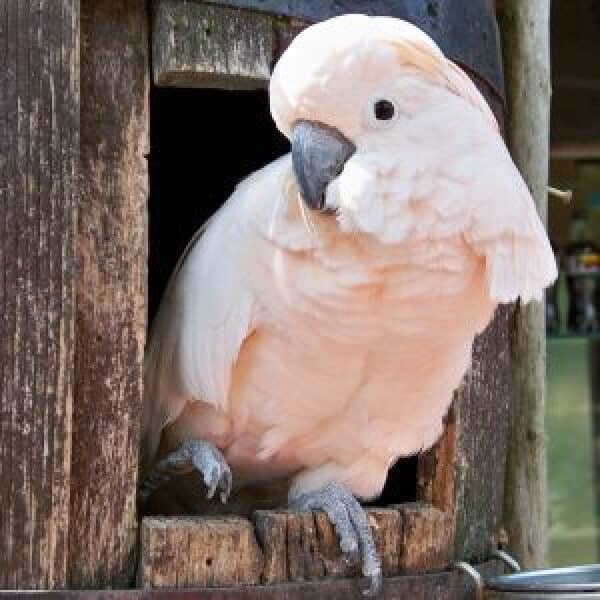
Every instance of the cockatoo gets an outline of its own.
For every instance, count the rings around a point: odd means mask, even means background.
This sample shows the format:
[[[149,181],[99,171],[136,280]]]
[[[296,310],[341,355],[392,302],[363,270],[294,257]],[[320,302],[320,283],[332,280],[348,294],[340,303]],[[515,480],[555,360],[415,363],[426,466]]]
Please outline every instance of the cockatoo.
[[[143,499],[174,473],[197,469],[212,496],[218,490],[224,501],[233,486],[289,478],[289,506],[303,510],[324,509],[336,529],[342,551],[360,562],[373,592],[381,585],[381,568],[367,520],[359,501],[377,497],[395,460],[428,449],[438,437],[453,394],[470,364],[473,338],[486,327],[499,303],[538,300],[557,274],[554,256],[530,195],[503,142],[495,118],[471,80],[419,28],[396,18],[345,15],[311,26],[297,36],[276,65],[270,83],[270,109],[276,125],[291,141],[291,152],[248,177],[200,231],[181,260],[165,294],[150,337],[145,370],[144,461],[147,474],[140,491]]]

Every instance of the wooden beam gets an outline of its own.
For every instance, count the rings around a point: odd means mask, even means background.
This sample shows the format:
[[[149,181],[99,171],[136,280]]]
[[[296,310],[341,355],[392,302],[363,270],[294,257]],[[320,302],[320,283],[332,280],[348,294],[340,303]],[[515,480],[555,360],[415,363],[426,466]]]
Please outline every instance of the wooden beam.
[[[550,153],[552,159],[567,159],[572,160],[585,159],[600,159],[600,140],[595,143],[566,143],[558,142],[551,145]]]
[[[142,386],[143,355],[145,340],[147,233],[146,205],[148,189],[146,155],[149,150],[149,62],[146,0],[82,0],[81,97],[81,199],[77,245],[78,264],[76,334],[76,372],[71,499],[71,527],[69,543],[69,586],[74,587],[111,587],[128,585],[133,579],[137,522],[135,507]]]
[[[514,397],[505,497],[505,517],[509,548],[525,568],[543,567],[547,546],[546,455],[544,433],[545,347],[544,306],[538,302],[518,307],[514,319],[511,339]],[[533,194],[541,218],[545,223],[547,215],[547,197],[550,103],[549,0],[504,0],[499,20],[503,41],[505,74],[508,104],[507,133],[509,147],[514,160]]]
[[[247,519],[236,517],[197,517],[165,518],[144,518],[141,531],[141,559],[139,573],[140,585],[145,588],[154,587],[161,588],[242,585],[259,584],[263,567],[263,556],[255,537],[252,525]]]
[[[487,558],[503,536],[503,521],[504,485],[511,401],[511,368],[509,330],[512,307],[500,307],[487,329],[475,340],[471,367],[457,395],[456,407],[456,453],[451,468],[455,469],[455,488],[454,508],[456,512],[455,547],[457,559],[477,562]]]
[[[177,0],[157,0],[153,3],[152,34],[153,81],[156,86],[176,87],[239,89],[266,88],[274,64],[292,40],[308,23],[299,19],[277,16],[231,7],[217,6],[198,1],[184,2]]]
[[[246,519],[232,518],[224,525],[223,518],[166,519],[146,518],[142,526],[142,565],[140,571],[142,588],[159,598],[161,589],[176,587],[178,596],[184,597],[186,588],[192,588],[196,598],[271,598],[275,599],[310,598],[361,598],[359,571],[343,559],[330,523],[322,513],[300,514],[287,511],[269,512],[265,511],[255,517],[260,545],[253,541],[252,526]],[[386,575],[384,586],[386,598],[433,598],[440,600],[468,597],[474,584],[460,572],[441,571],[447,565],[431,560],[431,544],[437,547],[436,534],[444,536],[443,523],[438,520],[439,529],[421,529],[423,512],[407,505],[396,509],[369,509],[368,514],[374,529],[377,548],[385,554],[384,571]],[[484,576],[501,573],[501,565],[493,561],[477,567]],[[402,514],[408,520],[406,536],[413,537],[406,553],[397,545],[403,538]],[[219,558],[219,548],[229,548],[233,545],[237,548],[227,562]],[[190,559],[187,544],[201,552],[196,561]],[[206,557],[217,557],[206,567]],[[393,577],[401,572],[403,577]]]
[[[235,584],[278,583],[360,575],[359,567],[348,563],[342,555],[334,529],[324,512],[302,513],[286,510],[273,511],[256,511],[251,521],[238,517],[196,517],[144,518],[142,526],[139,583],[143,588],[208,586],[225,586]],[[419,504],[405,504],[387,508],[368,508],[367,512],[385,576],[417,573],[446,568],[451,562],[452,516],[432,507]]]
[[[0,278],[0,497],[0,588],[58,588],[66,586],[73,386],[76,212],[78,199],[79,106],[79,0],[0,0]]]
[[[332,579],[327,581],[290,583],[271,585],[241,586],[222,588],[155,589],[97,590],[89,591],[73,590],[46,592],[0,592],[0,600],[253,600],[356,600],[364,600],[360,579]],[[385,580],[381,596],[390,599],[399,599],[456,600],[460,598],[472,598],[474,593],[474,584],[471,578],[463,572],[455,570],[416,575],[390,578]],[[475,566],[484,578],[502,573],[502,564],[498,561],[490,561]]]
[[[388,552],[399,556],[399,570],[392,573],[416,573],[448,568],[453,562],[453,549],[452,544],[454,536],[454,514],[443,512],[433,507],[416,503],[397,506],[401,525],[401,534],[399,542],[395,550],[389,547],[385,548]]]
[[[600,144],[600,54],[597,50],[600,33],[600,4],[595,0],[577,0],[577,2],[566,2],[556,1],[551,4],[551,38],[552,78],[551,143],[553,152],[555,146],[591,146]]]
[[[152,46],[154,82],[158,86],[213,87],[227,89],[254,88],[267,87],[273,58],[273,22],[270,16],[235,8],[212,6],[199,2],[181,2],[177,0],[159,0],[154,4]]]

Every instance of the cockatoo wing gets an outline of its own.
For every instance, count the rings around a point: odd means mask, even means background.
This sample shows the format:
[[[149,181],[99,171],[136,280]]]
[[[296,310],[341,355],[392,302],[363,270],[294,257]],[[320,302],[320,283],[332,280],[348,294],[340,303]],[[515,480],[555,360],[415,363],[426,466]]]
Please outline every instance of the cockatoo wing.
[[[231,204],[224,206],[196,235],[180,261],[163,297],[159,311],[152,328],[145,363],[145,394],[143,426],[144,465],[152,460],[158,446],[162,429],[177,417],[187,402],[197,400],[219,407],[226,405],[231,367],[235,361],[241,345],[252,329],[253,302],[238,273],[237,256],[240,232],[234,220],[234,212]],[[235,201],[235,194],[229,202]]]
[[[500,136],[496,122],[486,102],[466,74],[450,61],[444,61],[443,72],[449,89],[458,95],[479,112],[484,121],[469,119],[473,126],[487,132],[482,138],[488,138],[474,162],[475,170],[470,185],[466,185],[467,201],[471,212],[465,236],[477,252],[485,256],[488,287],[491,298],[500,303],[514,302],[519,296],[526,303],[533,299],[541,300],[545,288],[554,282],[557,276],[556,260],[543,225],[538,215],[531,195]],[[453,161],[449,161],[451,170]]]
[[[145,396],[142,423],[142,466],[147,467],[155,456],[164,427],[175,420],[188,402],[203,402],[222,411],[227,412],[232,371],[243,343],[260,324],[260,294],[271,294],[272,280],[265,275],[264,262],[270,261],[275,248],[300,252],[312,247],[315,241],[301,221],[290,220],[288,201],[293,180],[290,155],[286,155],[256,172],[240,183],[230,198],[197,233],[182,256],[171,278],[151,330],[145,363]]]
[[[231,373],[243,342],[251,333],[256,323],[256,307],[253,290],[257,288],[256,275],[249,266],[261,261],[257,256],[269,235],[269,231],[256,231],[269,226],[269,218],[262,218],[261,211],[273,211],[281,192],[282,173],[289,171],[290,159],[285,157],[257,172],[242,182],[226,203],[199,231],[180,260],[163,297],[158,314],[153,324],[145,362],[145,398],[142,424],[143,450],[142,462],[146,467],[155,455],[163,428],[176,419],[188,401],[201,401],[222,410],[227,409]]]
[[[526,184],[513,163],[504,144],[498,143],[489,148],[487,156],[482,157],[479,171],[469,191],[473,209],[465,237],[478,253],[485,256],[487,279],[491,298],[497,302],[506,303],[514,301],[519,297],[525,304],[531,300],[542,300],[544,288],[552,284],[557,276],[556,260],[546,233]]]

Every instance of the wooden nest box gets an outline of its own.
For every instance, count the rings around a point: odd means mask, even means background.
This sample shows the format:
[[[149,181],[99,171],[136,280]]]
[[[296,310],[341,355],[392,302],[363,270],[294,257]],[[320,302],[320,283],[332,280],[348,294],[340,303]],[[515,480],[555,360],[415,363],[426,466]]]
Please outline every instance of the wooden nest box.
[[[296,34],[310,22],[333,15],[343,3],[345,12],[392,13],[421,25],[471,75],[502,124],[504,111],[502,71],[493,3],[486,0],[400,0],[396,2],[311,2],[164,0],[71,0],[32,2],[6,2],[6,17],[0,20],[0,64],[7,65],[0,88],[0,112],[6,108],[0,165],[10,184],[8,193],[25,201],[2,204],[4,229],[0,249],[6,284],[1,289],[7,308],[2,323],[3,432],[0,442],[0,479],[11,487],[0,508],[0,588],[130,588],[135,583],[144,588],[266,585],[269,590],[288,589],[289,595],[248,587],[247,597],[294,597],[295,586],[355,575],[342,560],[332,528],[324,515],[261,510],[248,517],[146,517],[139,524],[135,507],[143,360],[149,302],[151,315],[175,260],[197,227],[226,197],[229,186],[286,149],[269,119],[265,87],[274,63]],[[465,582],[444,570],[456,560],[486,561],[502,537],[503,498],[510,402],[509,309],[500,309],[489,329],[476,341],[472,368],[457,394],[442,438],[432,451],[402,463],[391,473],[382,501],[368,510],[387,576],[394,578],[397,593],[419,590],[428,598],[447,598]],[[242,97],[254,111],[238,144],[227,145],[226,122],[234,119]],[[342,578],[341,583],[326,583],[313,595],[356,593],[355,581]],[[204,176],[212,195],[206,202],[195,195],[191,180]]]

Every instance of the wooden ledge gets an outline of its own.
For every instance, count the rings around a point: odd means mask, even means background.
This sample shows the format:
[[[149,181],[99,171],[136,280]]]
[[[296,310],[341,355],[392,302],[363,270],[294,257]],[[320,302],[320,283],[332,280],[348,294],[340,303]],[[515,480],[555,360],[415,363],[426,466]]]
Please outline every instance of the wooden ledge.
[[[0,591],[0,600],[178,600],[323,600],[364,600],[361,589],[361,582],[357,579],[329,579],[318,581],[218,588],[156,589],[95,590],[52,590]],[[384,580],[383,598],[420,598],[440,600],[455,600],[459,598],[470,598],[475,590],[472,580],[464,572],[447,570],[431,573],[388,578]],[[502,573],[502,562],[496,560],[474,565],[484,578]]]
[[[341,553],[334,530],[324,513],[300,513],[283,511],[256,511],[251,520],[239,517],[147,517],[142,520],[139,580],[139,586],[146,588],[192,587],[270,584],[307,581],[333,577],[352,577],[359,574],[356,568],[348,565]],[[376,544],[382,558],[384,575],[390,576],[443,569],[452,561],[452,518],[431,506],[420,504],[407,504],[388,508],[368,508],[367,512],[373,529]]]
[[[244,9],[210,5],[200,2],[182,2],[178,0],[156,0],[153,4],[152,48],[153,58],[153,81],[158,86],[239,89],[266,88],[273,64],[294,37],[306,24],[295,19],[275,16]]]

